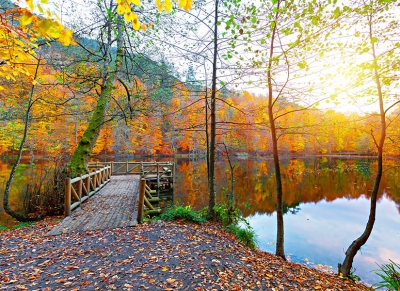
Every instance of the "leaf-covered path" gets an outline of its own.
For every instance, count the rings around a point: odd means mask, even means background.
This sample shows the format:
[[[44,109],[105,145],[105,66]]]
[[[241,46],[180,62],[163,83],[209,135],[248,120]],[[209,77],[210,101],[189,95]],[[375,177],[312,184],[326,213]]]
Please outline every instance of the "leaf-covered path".
[[[284,262],[273,255],[260,251],[253,251],[243,246],[222,230],[218,224],[208,223],[202,226],[189,224],[159,222],[132,227],[109,230],[88,231],[83,233],[65,234],[58,236],[43,236],[55,225],[50,219],[27,228],[0,233],[0,290],[319,290],[369,290],[365,287],[295,263]]]

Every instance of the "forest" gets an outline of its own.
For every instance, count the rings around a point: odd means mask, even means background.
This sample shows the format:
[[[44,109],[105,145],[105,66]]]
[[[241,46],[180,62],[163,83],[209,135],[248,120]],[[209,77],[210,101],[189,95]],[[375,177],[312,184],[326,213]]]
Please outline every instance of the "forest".
[[[87,162],[95,156],[130,156],[171,157],[183,154],[205,156],[207,163],[208,214],[213,218],[216,201],[215,163],[219,156],[249,155],[255,157],[272,159],[274,163],[277,225],[276,255],[285,258],[283,224],[283,193],[280,158],[286,156],[333,155],[376,156],[377,168],[370,194],[371,205],[369,218],[364,233],[350,245],[340,271],[346,277],[350,274],[353,258],[370,235],[375,221],[376,202],[384,169],[383,159],[399,155],[400,123],[399,72],[400,68],[399,7],[395,0],[346,1],[219,0],[141,1],[137,0],[71,1],[0,1],[0,153],[3,158],[17,157],[5,187],[3,206],[6,212],[21,221],[57,213],[58,206],[63,200],[60,190],[64,177],[87,173]],[[54,194],[45,193],[40,207],[33,201],[24,215],[16,212],[9,207],[9,195],[13,179],[23,156],[34,164],[38,157],[53,161],[57,166],[50,186],[40,184],[31,197],[40,197],[42,189],[54,189]]]
[[[168,38],[175,37],[173,31],[177,27],[187,34],[202,24],[193,21],[188,15],[182,23],[176,23],[178,17],[162,15],[170,19],[156,20],[166,26],[163,32],[158,25],[152,25],[126,40],[130,45],[125,52],[123,68],[114,85],[113,95],[92,154],[129,154],[170,156],[177,153],[206,153],[207,113],[210,91],[208,80],[203,78],[201,64],[207,60],[199,60],[199,51],[206,49],[208,32],[193,44],[197,49],[180,56],[189,60],[183,68],[176,68],[167,53],[160,57],[156,56],[163,47],[170,45]],[[22,64],[4,64],[1,82],[0,154],[11,155],[18,151],[23,130],[26,111],[30,110],[29,132],[23,153],[33,155],[54,156],[63,153],[72,154],[88,125],[96,106],[104,75],[105,56],[99,53],[106,50],[104,40],[90,38],[93,29],[89,27],[76,28],[73,41],[77,44],[66,47],[56,42],[43,41],[33,55]],[[344,81],[343,77],[337,78],[331,64],[324,64],[317,72],[309,65],[301,70],[302,62],[324,62],[324,54],[332,58],[336,57],[338,44],[329,44],[329,34],[314,36],[310,28],[307,47],[298,47],[307,51],[323,46],[319,55],[292,56],[293,68],[295,82],[287,84],[274,105],[280,152],[290,154],[321,154],[354,153],[366,155],[377,154],[377,149],[374,142],[379,131],[379,105],[366,112],[359,110],[344,111],[343,106],[375,101],[361,96],[372,92],[360,86],[359,92],[355,92],[354,83],[344,84],[345,88],[324,79]],[[272,144],[267,111],[268,101],[266,92],[250,89],[265,87],[263,77],[259,75],[257,64],[244,60],[240,67],[231,69],[230,58],[218,65],[221,72],[217,77],[216,126],[217,150],[223,151],[222,143],[227,144],[232,151],[263,155],[272,155]],[[381,69],[385,72],[385,100],[393,109],[385,115],[388,124],[385,146],[385,155],[398,156],[398,116],[400,112],[397,106],[397,75],[396,44],[382,52],[380,58],[389,58]],[[225,42],[230,42],[227,30],[222,32],[218,39],[222,44],[218,49],[218,58],[248,50],[249,58],[264,58],[261,52],[251,56],[244,37],[240,44],[231,44],[236,50],[226,47]],[[254,15],[259,19],[256,24],[242,26],[249,30],[247,40],[256,42],[262,50],[263,38],[252,32],[262,30],[262,16]],[[32,106],[27,105],[33,79],[37,82],[31,102]],[[229,70],[243,79],[238,81],[224,75]],[[382,42],[389,41],[391,32],[397,31],[392,27],[382,38]],[[308,81],[306,77],[314,78],[317,73],[322,84]],[[230,37],[235,40],[244,33],[241,28]],[[341,20],[338,15],[338,20],[323,25],[334,28]],[[299,21],[294,24],[300,36],[304,37]],[[24,70],[23,74],[15,72],[6,75],[7,69]],[[370,51],[360,52],[356,47],[353,59]],[[339,103],[339,96],[348,91],[348,97]],[[350,72],[357,83],[366,81]],[[248,76],[257,76],[261,80],[245,81]],[[328,44],[317,43],[317,37],[325,38]],[[254,83],[248,89],[239,90],[234,87],[245,87],[249,83]],[[343,62],[347,61],[356,68],[367,64],[354,64],[343,58]],[[3,46],[2,59],[10,52]],[[111,47],[109,53],[115,56],[117,48]],[[362,34],[357,40],[365,47]],[[206,13],[199,8],[190,13]],[[321,85],[325,87],[325,96],[317,96],[323,92]],[[280,64],[275,74],[279,75],[282,69]],[[12,17],[2,4],[3,12]],[[344,28],[336,28],[338,36]],[[306,82],[297,80],[305,79],[310,85],[304,88]],[[276,83],[274,88],[279,90],[281,85]],[[148,49],[150,43],[156,48]],[[222,11],[225,20],[227,11]],[[148,19],[153,15],[142,15]],[[184,50],[187,44],[178,49]],[[352,24],[349,19],[347,26]],[[171,59],[178,56],[170,55]]]

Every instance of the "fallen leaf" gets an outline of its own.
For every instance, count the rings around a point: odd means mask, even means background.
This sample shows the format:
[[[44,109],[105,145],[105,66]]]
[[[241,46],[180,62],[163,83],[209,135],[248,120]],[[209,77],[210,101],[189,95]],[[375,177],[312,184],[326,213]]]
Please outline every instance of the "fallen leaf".
[[[165,281],[168,283],[172,283],[176,281],[177,280],[173,278],[169,278]]]

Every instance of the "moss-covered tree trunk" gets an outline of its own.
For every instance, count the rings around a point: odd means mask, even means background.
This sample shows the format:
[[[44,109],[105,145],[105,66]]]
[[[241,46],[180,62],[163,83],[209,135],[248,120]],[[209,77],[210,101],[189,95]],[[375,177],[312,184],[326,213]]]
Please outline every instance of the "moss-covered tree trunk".
[[[113,93],[115,83],[122,65],[124,53],[123,44],[123,21],[121,16],[118,16],[117,29],[117,52],[114,60],[105,60],[103,80],[100,93],[97,104],[88,126],[79,142],[68,166],[68,174],[73,177],[77,175],[86,173],[88,171],[87,164],[91,155],[94,145],[95,145],[101,129],[105,121],[106,114],[111,97]],[[110,21],[108,25],[108,43],[107,52],[103,55],[107,56],[111,55],[110,51],[112,41],[111,37],[113,29]]]
[[[29,127],[31,118],[31,111],[33,103],[33,97],[35,85],[32,85],[25,115],[24,130],[22,138],[20,144],[16,162],[15,163],[12,168],[8,181],[6,182],[6,186],[4,191],[3,202],[3,207],[6,213],[19,221],[23,222],[30,221],[29,217],[25,214],[17,212],[12,209],[9,204],[9,200],[11,189],[15,174],[19,166],[22,155],[23,150],[28,134]],[[40,64],[40,58],[37,64],[35,73],[34,78],[35,80],[37,77],[38,71]]]

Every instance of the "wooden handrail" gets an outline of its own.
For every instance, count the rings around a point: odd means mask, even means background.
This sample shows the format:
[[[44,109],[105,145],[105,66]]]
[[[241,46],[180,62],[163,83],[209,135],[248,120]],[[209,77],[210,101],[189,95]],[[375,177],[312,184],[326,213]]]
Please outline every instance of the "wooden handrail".
[[[93,172],[71,179],[72,178],[67,178],[65,182],[65,187],[64,212],[65,216],[70,216],[72,210],[73,210],[79,206],[85,201],[92,196],[109,182],[111,177],[111,166],[103,166],[102,168]],[[75,203],[72,203],[72,198],[74,198]],[[76,189],[73,187],[76,183]]]
[[[98,167],[110,166],[111,170],[111,175],[138,175],[143,176],[156,175],[160,178],[167,177],[173,177],[174,171],[174,163],[170,162],[124,162],[92,162],[88,163],[88,168],[96,170]]]

